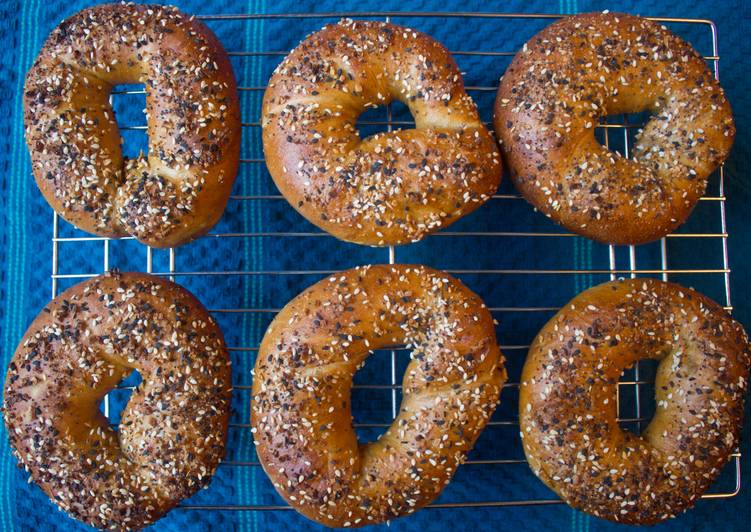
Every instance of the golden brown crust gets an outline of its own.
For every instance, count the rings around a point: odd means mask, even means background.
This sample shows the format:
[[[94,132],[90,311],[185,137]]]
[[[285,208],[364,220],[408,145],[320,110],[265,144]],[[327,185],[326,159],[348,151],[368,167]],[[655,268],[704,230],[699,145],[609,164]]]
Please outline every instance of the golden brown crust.
[[[448,482],[493,413],[506,375],[496,341],[492,317],[478,296],[448,274],[420,266],[376,265],[340,272],[313,285],[286,305],[273,321],[263,339],[255,367],[251,416],[258,457],[279,493],[302,515],[329,526],[364,526],[408,514],[431,502]],[[398,417],[378,441],[359,446],[352,424],[350,397],[352,376],[372,350],[406,343],[413,352],[403,380],[403,399]]]
[[[46,200],[61,216],[84,231],[108,237],[134,236],[144,243],[158,248],[183,244],[207,232],[223,214],[237,172],[240,144],[240,113],[233,71],[222,45],[205,25],[173,8],[153,5],[107,4],[86,9],[63,21],[50,35],[26,78],[24,98],[26,135],[35,179]],[[143,83],[145,87],[149,142],[149,156],[127,161],[121,154],[121,139],[109,99],[114,84]]]
[[[48,304],[30,326],[11,360],[5,383],[5,421],[14,454],[52,501],[72,516],[94,527],[117,529],[138,529],[153,522],[180,502],[208,484],[224,453],[231,397],[231,366],[221,331],[205,309],[189,292],[173,283],[146,274],[112,273],[73,286]],[[131,395],[117,432],[97,409],[102,397],[135,369],[143,379]]]
[[[554,23],[527,42],[501,80],[495,107],[494,125],[515,186],[537,209],[568,229],[601,242],[619,244],[638,244],[661,238],[683,223],[705,190],[708,176],[728,156],[736,132],[728,99],[699,54],[687,43],[656,22],[625,14],[597,13],[568,17]],[[629,160],[597,143],[593,129],[603,115],[647,111],[654,115],[638,134]]]
[[[296,210],[311,222],[342,240],[371,245],[399,244],[416,241],[476,209],[494,193],[501,179],[501,160],[494,140],[483,124],[470,97],[465,92],[460,72],[448,51],[431,37],[404,27],[379,22],[343,20],[309,36],[276,68],[264,97],[262,122],[264,150],[268,169],[278,188]],[[368,108],[384,105],[396,99],[407,104],[415,120],[417,128],[378,134],[361,140],[356,128],[357,117]]]
[[[690,289],[651,279],[633,279],[602,284],[580,294],[567,304],[540,332],[531,347],[523,371],[520,392],[520,424],[523,447],[533,472],[571,506],[606,519],[629,524],[652,524],[674,516],[693,505],[719,473],[739,444],[744,399],[751,360],[745,332],[718,304]],[[640,359],[660,360],[655,381],[656,413],[641,437],[620,428],[617,421],[616,388],[622,372]]]

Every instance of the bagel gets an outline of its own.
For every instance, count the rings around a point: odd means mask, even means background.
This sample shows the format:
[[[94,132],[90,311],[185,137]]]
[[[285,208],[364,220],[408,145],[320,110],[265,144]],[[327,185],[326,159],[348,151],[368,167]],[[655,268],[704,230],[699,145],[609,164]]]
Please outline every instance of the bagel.
[[[29,326],[10,363],[5,384],[4,418],[11,445],[18,460],[48,497],[71,516],[96,528],[119,530],[140,528],[152,523],[180,502],[208,484],[224,453],[229,416],[231,389],[230,361],[221,331],[205,309],[189,292],[173,283],[145,274],[111,273],[79,283],[52,300]],[[133,391],[116,430],[98,409],[101,399],[135,369],[143,380]]]
[[[494,126],[509,167],[511,179],[518,190],[537,209],[567,229],[603,243],[638,244],[655,240],[670,233],[685,221],[705,191],[709,174],[725,160],[733,143],[735,132],[730,103],[702,57],[687,43],[656,22],[629,15],[613,13],[593,13],[567,17],[547,27],[526,43],[502,78],[495,103]],[[627,158],[602,146],[593,134],[600,118],[613,114],[636,113],[649,110],[653,115],[640,131]]]
[[[270,325],[261,344],[254,372],[251,417],[258,458],[279,494],[302,515],[330,527],[354,527],[383,522],[415,511],[436,498],[474,443],[494,412],[506,374],[495,336],[493,319],[479,297],[449,275],[426,267],[403,265],[375,265],[340,272],[311,286],[285,306]],[[400,344],[412,349],[411,360],[403,378],[401,412],[379,440],[361,446],[352,426],[350,394],[353,375],[372,350]]]
[[[291,205],[312,223],[340,239],[361,244],[380,246],[418,241],[477,208],[493,194],[500,183],[502,168],[496,143],[479,118],[475,104],[465,92],[460,71],[446,48],[429,36],[408,28],[382,22],[343,20],[309,36],[276,67],[264,96],[262,114],[263,144],[266,163],[274,182]],[[415,120],[415,128],[381,133],[361,139],[355,125],[360,114],[368,108],[385,105],[396,99],[406,104]]]
[[[745,332],[719,305],[695,291],[654,279],[633,279],[602,284],[579,294],[545,325],[532,344],[522,372],[519,411],[523,447],[529,463],[536,475],[568,504],[593,515],[613,521],[631,524],[653,524],[683,512],[709,487],[738,446],[743,413],[743,403],[751,360]],[[640,359],[659,360],[655,381],[656,413],[640,436],[618,427],[617,386],[622,372]]]
[[[240,116],[235,80],[229,60],[220,43],[205,25],[172,7],[126,4],[105,4],[86,9],[63,21],[50,35],[26,77],[24,93],[25,127],[35,181],[46,200],[63,218],[84,231],[106,237],[134,236],[147,245],[163,248],[181,245],[207,232],[222,216],[237,172],[240,144]],[[120,135],[109,98],[115,84],[144,83],[149,142],[148,156],[127,159],[122,156]]]

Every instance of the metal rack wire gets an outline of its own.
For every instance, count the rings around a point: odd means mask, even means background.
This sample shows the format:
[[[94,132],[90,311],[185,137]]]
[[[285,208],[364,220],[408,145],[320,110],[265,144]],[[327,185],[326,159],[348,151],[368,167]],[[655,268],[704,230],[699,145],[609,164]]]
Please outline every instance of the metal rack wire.
[[[462,268],[447,271],[460,276],[465,274],[490,276],[527,275],[543,283],[553,275],[606,274],[612,279],[621,276],[656,275],[667,281],[671,275],[682,274],[721,277],[725,309],[732,311],[731,303],[724,187],[724,170],[719,168],[717,192],[700,200],[717,206],[720,225],[720,232],[680,232],[669,235],[660,241],[660,268],[638,268],[636,247],[627,247],[627,265],[619,265],[617,247],[608,245],[608,269],[482,269]],[[510,19],[524,32],[525,22],[535,19],[554,19],[563,15],[536,14],[376,12],[339,13],[256,14],[214,15],[200,17],[213,26],[227,21],[244,22],[262,19],[320,19],[322,24],[343,17],[365,18],[399,22],[400,18],[467,19]],[[96,275],[101,272],[69,272],[61,258],[61,246],[79,246],[84,242],[101,242],[103,254],[102,272],[110,269],[110,240],[70,230],[71,236],[60,236],[62,222],[54,213],[53,226],[51,276],[52,296],[58,295],[59,282],[64,279],[79,280]],[[682,268],[669,265],[667,240],[687,238],[712,239],[721,243],[721,268]],[[176,268],[176,255],[180,250],[170,249],[167,270],[155,269],[152,249],[147,247],[144,271],[178,280],[186,276],[247,276],[256,275],[281,276],[314,274],[322,276],[329,274],[330,270],[295,269],[268,271],[189,271]],[[487,500],[482,498],[483,490],[477,489],[477,500],[461,502],[436,502],[430,508],[493,507],[559,504],[560,500],[553,498],[532,498],[520,493],[517,499]],[[621,423],[631,423],[639,430],[648,420],[643,411],[639,390],[652,384],[642,376],[642,369],[638,363],[633,371],[633,377],[620,382],[618,399],[626,388],[635,389],[633,411],[620,416]],[[518,238],[578,238],[571,233],[527,231],[449,231],[438,232],[434,237],[500,237],[508,239],[510,246]],[[717,28],[710,20],[674,18],[654,18],[659,22],[688,24],[708,32],[712,44],[711,55],[704,56],[718,77],[719,60]],[[325,233],[314,231],[295,231],[230,233],[212,232],[207,238],[226,239],[273,238],[286,237],[304,239],[327,237]],[[398,413],[399,378],[397,360],[399,348],[390,351],[389,384],[362,384],[356,387],[390,392],[392,418]],[[181,507],[187,510],[283,511],[291,509],[283,504],[260,505],[228,504],[217,500],[215,504],[186,504]],[[629,131],[640,126],[625,122],[618,124],[604,123],[600,125],[605,145],[609,146],[612,138],[622,134],[625,157],[629,155]],[[739,494],[741,483],[740,452],[731,457],[735,484],[728,489],[705,494],[704,498],[728,498]],[[500,456],[489,459],[469,459],[465,464],[478,467],[524,464],[523,459]],[[229,55],[254,60],[278,56],[280,61],[286,51],[230,50]],[[516,50],[452,50],[455,56],[511,57]],[[233,195],[230,202],[259,201],[258,208],[263,208],[264,202],[284,201],[280,194],[261,195]],[[386,120],[365,121],[361,124],[387,127],[389,131],[394,127],[409,127],[413,124],[407,120],[395,120],[389,105]],[[517,307],[490,307],[491,312],[555,312],[556,306]],[[237,312],[249,312],[273,315],[279,308],[210,308],[216,315]],[[223,467],[260,467],[257,461],[239,461],[225,460]],[[397,251],[393,246],[383,249],[383,260],[392,264],[397,262]],[[526,343],[502,345],[502,350],[516,352],[522,356],[528,347]],[[496,91],[496,86],[467,86],[469,94]],[[263,158],[242,154],[241,164],[264,164]],[[523,201],[517,193],[494,195],[495,200]],[[256,353],[258,346],[233,346],[229,351]],[[517,423],[514,419],[491,420],[491,425],[513,425]],[[359,427],[384,428],[390,424],[386,423],[360,423]],[[240,86],[239,91],[264,91],[264,86]],[[261,127],[257,121],[243,121],[244,130]],[[249,393],[250,385],[236,384],[236,393]],[[143,125],[123,125],[120,129],[145,130]],[[232,423],[237,430],[250,430],[248,423]],[[144,91],[126,90],[113,95],[134,94]],[[109,414],[109,398],[104,399],[105,416]],[[505,388],[518,388],[518,382],[509,382]],[[249,117],[249,110],[243,109],[245,118]],[[442,35],[433,35],[440,41]]]

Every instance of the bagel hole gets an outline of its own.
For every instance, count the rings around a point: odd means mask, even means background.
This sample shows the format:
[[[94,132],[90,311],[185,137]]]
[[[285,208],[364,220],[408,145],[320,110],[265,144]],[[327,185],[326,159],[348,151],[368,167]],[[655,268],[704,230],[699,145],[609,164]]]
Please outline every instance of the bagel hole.
[[[392,350],[377,350],[367,358],[365,362],[354,375],[351,402],[352,422],[359,441],[364,444],[375,441],[384,433],[393,420],[393,404],[398,414],[402,398],[401,385],[403,374],[409,361],[408,351],[403,348],[394,348],[394,364],[392,373]],[[396,377],[393,385],[391,379],[392,375]]]
[[[111,425],[117,429],[120,422],[122,413],[126,406],[134,389],[143,381],[139,372],[135,370],[131,374],[117,384],[117,386],[106,395],[102,400],[99,405],[100,412],[107,417]]]
[[[129,159],[134,159],[142,152],[145,156],[148,152],[148,139],[145,113],[146,105],[145,89],[143,84],[122,84],[114,87],[111,97],[113,112],[120,131],[122,152],[123,156]]]
[[[618,404],[619,424],[622,429],[638,435],[642,433],[651,421],[654,415],[656,406],[655,395],[655,379],[658,361],[647,359],[643,359],[633,366],[624,370],[619,380],[618,393]]]
[[[625,157],[633,157],[631,150],[635,143],[638,133],[651,118],[653,113],[647,111],[643,111],[645,112],[608,115],[601,118],[599,127],[595,127],[595,137],[598,142],[606,148]]]
[[[390,104],[366,109],[358,118],[356,125],[356,129],[361,140],[377,134],[402,129],[414,128],[414,119],[408,107],[402,102],[398,100],[394,100]]]

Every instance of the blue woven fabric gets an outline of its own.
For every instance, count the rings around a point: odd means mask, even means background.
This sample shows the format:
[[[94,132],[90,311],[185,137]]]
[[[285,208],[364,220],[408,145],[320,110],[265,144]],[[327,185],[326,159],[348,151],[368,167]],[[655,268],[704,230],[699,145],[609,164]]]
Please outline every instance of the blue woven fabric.
[[[24,75],[50,30],[63,18],[92,3],[87,1],[3,0],[0,9],[0,133],[0,335],[4,368],[26,327],[50,297],[52,212],[34,186],[23,136],[21,95]],[[283,201],[256,197],[277,193],[262,162],[243,163],[233,194],[257,199],[233,200],[214,233],[257,235],[244,238],[205,238],[175,251],[175,271],[232,271],[331,270],[388,260],[387,251],[345,244],[330,238],[267,238],[262,232],[315,230]],[[673,1],[623,0],[617,9],[645,15],[708,18],[715,21],[719,32],[721,80],[734,107],[739,136],[725,171],[734,316],[751,327],[751,269],[742,260],[751,247],[748,222],[751,211],[751,179],[742,171],[750,165],[751,92],[748,55],[749,7],[743,0],[682,3]],[[420,243],[396,249],[396,259],[446,269],[535,269],[608,270],[607,248],[582,238],[523,238],[486,240],[432,237]],[[207,277],[180,274],[176,280],[194,292],[216,315],[232,350],[235,385],[250,385],[254,353],[273,312],[221,312],[234,308],[271,309],[279,307],[322,275],[239,275]],[[481,11],[569,13],[613,8],[604,2],[582,0],[485,2],[481,0],[179,0],[179,7],[194,14],[368,11]],[[559,505],[547,506],[425,510],[390,524],[392,529],[442,532],[446,530],[608,530],[625,529]],[[558,307],[581,290],[608,279],[608,274],[586,273],[566,276],[458,275],[492,307]],[[0,524],[3,530],[91,530],[60,513],[14,463],[3,427],[0,431]],[[548,20],[530,21],[398,17],[393,21],[433,34],[453,50],[515,50]],[[438,502],[544,499],[553,496],[523,463],[498,466],[464,465]],[[305,530],[321,529],[292,511],[201,511],[178,508],[151,528],[156,531]],[[281,51],[291,49],[302,37],[332,19],[209,21],[227,50]],[[259,467],[221,467],[210,487],[186,502],[192,504],[258,505],[282,503]],[[146,270],[146,248],[132,241],[110,242],[106,259],[102,242],[58,244],[60,274],[100,273],[106,262],[123,270]],[[557,228],[522,201],[495,200],[457,224],[452,230],[556,232]],[[728,500],[703,501],[686,514],[654,528],[658,530],[744,530],[751,515],[746,491]],[[518,379],[525,351],[514,346],[526,345],[553,312],[500,312],[498,332],[512,379]],[[669,239],[670,268],[723,268],[718,239]],[[523,458],[516,425],[489,426],[478,443],[472,458]],[[470,86],[493,86],[509,62],[510,57],[456,56]],[[381,422],[391,414],[391,391],[357,390],[352,400],[356,417],[359,422]],[[236,56],[232,59],[239,86],[264,86],[279,56]],[[237,462],[256,460],[248,427],[230,428],[227,460]],[[685,232],[720,232],[717,202],[702,202],[685,227]],[[356,383],[389,384],[390,354],[376,353],[356,377]],[[674,275],[671,280],[693,286],[724,303],[722,275]],[[143,124],[143,96],[118,97],[116,107],[119,124]],[[712,52],[708,29],[677,24],[670,27],[691,41],[705,56]],[[258,128],[245,127],[242,154],[249,161],[263,159]],[[242,91],[243,123],[259,121],[261,91]],[[233,398],[233,423],[248,423],[249,391],[238,387]],[[638,247],[638,267],[660,269],[659,244]],[[514,389],[505,389],[496,419],[513,419],[516,400]],[[743,477],[751,480],[751,423],[745,423]],[[124,130],[126,154],[146,147],[142,131]],[[473,93],[485,120],[491,117],[493,93]],[[168,272],[171,259],[167,251],[153,252],[153,271]],[[114,392],[109,407],[116,413],[127,400],[126,392]],[[719,491],[735,485],[728,468],[713,490]],[[616,250],[618,267],[628,267],[628,249]],[[59,237],[81,236],[61,220]],[[58,293],[78,280],[59,279]],[[379,431],[363,429],[361,438],[374,438]],[[398,357],[397,375],[404,369],[407,357]],[[715,177],[709,193],[719,194]],[[506,181],[500,192],[514,192]],[[383,109],[371,115],[383,118]]]

